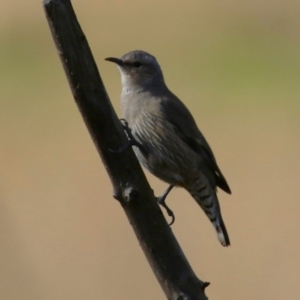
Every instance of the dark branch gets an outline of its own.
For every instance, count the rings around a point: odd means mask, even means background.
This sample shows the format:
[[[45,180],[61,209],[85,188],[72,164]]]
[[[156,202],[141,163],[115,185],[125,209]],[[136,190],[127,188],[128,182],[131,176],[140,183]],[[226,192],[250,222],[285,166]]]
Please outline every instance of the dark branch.
[[[131,148],[118,155],[108,149],[117,149],[127,142],[127,138],[111,104],[103,84],[84,34],[81,29],[69,0],[44,0],[43,4],[52,34],[75,100],[111,180],[114,191],[114,197],[119,200],[132,226],[142,248],[158,280],[168,299],[207,299],[203,291],[207,285],[196,277],[159,208],[152,191]]]

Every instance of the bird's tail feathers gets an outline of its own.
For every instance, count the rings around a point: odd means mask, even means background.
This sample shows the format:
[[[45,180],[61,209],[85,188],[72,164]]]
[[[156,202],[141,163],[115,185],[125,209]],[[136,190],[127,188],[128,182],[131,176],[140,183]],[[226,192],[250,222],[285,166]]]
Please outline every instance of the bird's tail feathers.
[[[230,246],[230,241],[229,236],[227,232],[227,230],[224,223],[222,219],[222,217],[220,217],[219,220],[212,222],[214,227],[215,228],[218,239],[223,246],[225,247]]]
[[[203,210],[213,225],[216,231],[218,239],[222,245],[226,247],[230,245],[229,237],[224,223],[221,214],[220,207],[216,193],[209,186],[209,184],[205,184],[202,180],[198,180],[195,185],[191,188],[186,189],[190,192],[192,197],[193,197]]]

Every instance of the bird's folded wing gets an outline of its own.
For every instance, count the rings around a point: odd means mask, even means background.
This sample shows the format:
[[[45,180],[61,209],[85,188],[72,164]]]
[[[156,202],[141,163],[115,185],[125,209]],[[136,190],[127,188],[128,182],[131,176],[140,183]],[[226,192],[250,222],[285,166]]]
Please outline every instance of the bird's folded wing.
[[[194,119],[192,115],[181,101],[174,95],[170,92],[169,97],[165,97],[162,101],[162,106],[164,110],[164,115],[167,120],[172,124],[177,132],[179,137],[194,151],[199,154],[204,161],[215,176],[217,186],[226,192],[231,194],[230,188],[225,178],[221,172],[217,164],[216,160],[212,151],[209,145],[202,134],[198,128]]]

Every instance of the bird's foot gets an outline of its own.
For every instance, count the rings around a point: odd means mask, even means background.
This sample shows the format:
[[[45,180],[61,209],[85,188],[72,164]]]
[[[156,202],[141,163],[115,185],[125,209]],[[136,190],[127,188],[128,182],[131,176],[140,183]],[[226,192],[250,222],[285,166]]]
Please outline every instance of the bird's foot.
[[[122,153],[129,148],[133,146],[135,146],[141,149],[142,149],[142,145],[137,141],[136,140],[133,135],[132,132],[131,128],[128,126],[128,122],[124,119],[120,119],[123,129],[126,133],[129,140],[129,141],[119,148],[120,149],[114,150],[110,149],[109,148],[110,152],[117,153]]]
[[[166,211],[169,217],[170,216],[171,218],[171,222],[167,225],[171,226],[175,221],[175,216],[173,212],[167,205],[165,202],[167,196],[174,186],[172,185],[170,185],[167,190],[166,190],[162,196],[158,197],[157,196],[157,200],[158,204],[165,208]]]

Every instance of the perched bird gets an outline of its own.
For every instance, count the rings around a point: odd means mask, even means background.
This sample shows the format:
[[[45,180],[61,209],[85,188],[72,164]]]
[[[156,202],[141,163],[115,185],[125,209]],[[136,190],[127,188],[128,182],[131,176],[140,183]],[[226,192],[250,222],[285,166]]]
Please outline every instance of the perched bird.
[[[153,174],[171,185],[165,195],[171,190],[174,185],[185,188],[201,207],[215,228],[220,243],[224,246],[230,246],[229,237],[221,215],[220,207],[216,192],[217,187],[230,194],[230,189],[218,166],[211,148],[198,128],[192,115],[186,107],[167,87],[160,67],[155,57],[143,51],[131,51],[120,58],[109,57],[105,60],[116,63],[120,71],[122,84],[121,105],[123,117],[128,123],[133,137],[142,147],[133,147],[137,157],[141,164]]]

